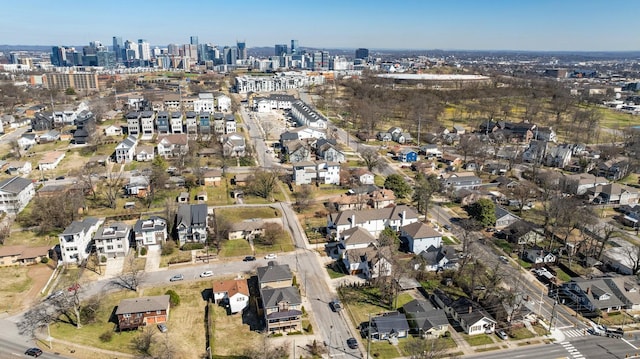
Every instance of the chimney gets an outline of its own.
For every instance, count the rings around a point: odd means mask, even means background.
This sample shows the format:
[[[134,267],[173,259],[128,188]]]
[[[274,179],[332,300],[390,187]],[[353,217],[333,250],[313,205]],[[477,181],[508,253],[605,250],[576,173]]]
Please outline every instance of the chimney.
[[[590,294],[591,291],[590,287],[587,287],[586,289],[586,293],[587,295]]]
[[[404,226],[405,225],[406,215],[406,210],[403,210],[401,213],[401,226]]]
[[[355,225],[355,214],[352,214],[350,219],[351,223],[350,229],[351,227],[352,229]]]
[[[471,314],[473,310],[473,308],[470,304],[468,308],[468,313]]]

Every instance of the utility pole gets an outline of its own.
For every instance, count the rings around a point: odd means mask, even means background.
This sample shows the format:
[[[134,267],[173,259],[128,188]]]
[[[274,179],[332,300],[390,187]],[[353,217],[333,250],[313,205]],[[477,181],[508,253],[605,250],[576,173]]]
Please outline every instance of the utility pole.
[[[418,119],[418,123],[417,140],[417,146],[420,147],[420,142],[421,124],[421,116],[419,116]]]
[[[369,359],[370,357],[370,352],[371,334],[371,315],[369,312],[368,317],[367,338],[367,354],[366,358]]]
[[[551,333],[552,325],[553,327],[554,318],[556,314],[556,307],[558,303],[558,296],[556,291],[556,297],[555,295],[554,303],[553,307],[549,324],[549,334]]]

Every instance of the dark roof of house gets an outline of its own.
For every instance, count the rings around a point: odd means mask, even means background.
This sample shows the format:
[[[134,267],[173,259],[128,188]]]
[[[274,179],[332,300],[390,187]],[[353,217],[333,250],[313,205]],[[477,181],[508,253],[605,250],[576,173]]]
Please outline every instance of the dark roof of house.
[[[192,225],[201,226],[205,226],[207,218],[207,204],[196,204],[192,205],[188,204],[183,204],[179,206],[177,214],[177,222],[179,226],[181,224],[187,227],[194,226]]]
[[[495,321],[491,315],[479,304],[465,297],[461,297],[451,303],[450,306],[458,315],[458,317],[462,319],[469,325],[471,325],[485,318],[491,321]]]
[[[81,232],[85,232],[92,226],[98,223],[99,219],[92,217],[88,217],[81,221],[74,221],[68,226],[65,229],[60,235],[65,235],[76,234]]]
[[[135,298],[129,299],[125,299],[121,300],[118,306],[115,314],[141,313],[142,312],[162,310],[168,310],[170,295],[162,295],[160,296],[152,296]]]
[[[32,184],[32,181],[28,179],[20,177],[14,177],[0,181],[0,190],[6,192],[11,193],[15,193],[15,194],[19,193],[25,189]]]
[[[430,302],[423,300],[413,300],[403,306],[404,311],[411,319],[415,320],[418,327],[424,330],[437,326],[447,325],[449,323],[445,311],[434,307]]]
[[[407,331],[410,329],[405,314],[397,312],[391,312],[372,318],[371,317],[372,325],[376,329],[378,333],[389,333],[403,331]]]
[[[279,265],[274,262],[270,262],[268,266],[262,267],[258,267],[257,270],[258,279],[261,284],[286,280],[291,280],[293,276],[291,270],[287,264]]]
[[[147,219],[139,219],[135,224],[133,228],[134,232],[160,231],[166,229],[166,220],[160,217],[153,216]]]
[[[270,308],[278,306],[278,304],[282,302],[286,302],[290,304],[301,304],[301,297],[296,287],[290,286],[289,287],[277,288],[266,288],[262,289],[261,294],[264,308]]]

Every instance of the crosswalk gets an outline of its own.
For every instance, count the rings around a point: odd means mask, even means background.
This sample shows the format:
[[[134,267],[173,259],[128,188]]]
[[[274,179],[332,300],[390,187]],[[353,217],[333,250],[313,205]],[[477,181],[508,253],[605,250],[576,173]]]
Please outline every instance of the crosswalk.
[[[573,359],[584,359],[585,357],[569,342],[564,341],[560,343],[563,347],[569,353]]]
[[[580,337],[588,335],[588,334],[586,331],[586,329],[568,329],[566,330],[562,330],[562,334],[563,333],[565,337],[571,338]]]

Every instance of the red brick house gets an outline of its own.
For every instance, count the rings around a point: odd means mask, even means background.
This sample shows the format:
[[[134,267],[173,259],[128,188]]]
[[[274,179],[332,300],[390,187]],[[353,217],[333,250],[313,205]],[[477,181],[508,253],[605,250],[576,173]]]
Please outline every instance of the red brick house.
[[[169,317],[170,298],[169,295],[162,295],[160,296],[154,296],[125,299],[121,300],[115,313],[117,317],[119,330],[123,330],[136,329],[142,326],[152,325],[167,322]]]

